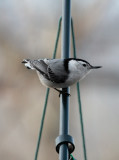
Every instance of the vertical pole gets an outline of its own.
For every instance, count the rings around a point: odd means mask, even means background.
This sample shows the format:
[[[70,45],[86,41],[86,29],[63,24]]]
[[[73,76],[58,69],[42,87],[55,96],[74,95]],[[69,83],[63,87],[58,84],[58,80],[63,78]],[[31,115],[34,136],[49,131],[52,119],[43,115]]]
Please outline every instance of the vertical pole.
[[[65,58],[69,58],[70,52],[70,28],[71,24],[70,7],[71,9],[70,4],[70,0],[62,0],[62,49],[62,53],[61,57],[64,59]],[[60,99],[60,132],[59,130],[60,135],[68,135],[69,131],[69,97],[65,95],[62,95]],[[69,155],[68,146],[66,144],[62,144],[60,147],[59,152],[59,159],[62,160],[67,160],[69,159]],[[69,88],[64,88],[61,90],[66,90],[64,91],[69,92]]]

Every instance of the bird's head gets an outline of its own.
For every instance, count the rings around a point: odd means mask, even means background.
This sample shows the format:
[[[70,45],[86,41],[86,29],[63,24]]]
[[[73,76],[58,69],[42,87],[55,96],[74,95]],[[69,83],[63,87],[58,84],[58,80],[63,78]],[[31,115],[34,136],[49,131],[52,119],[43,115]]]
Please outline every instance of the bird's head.
[[[87,72],[93,69],[97,69],[103,67],[101,66],[93,66],[89,63],[87,61],[80,59],[78,59],[76,60],[77,64],[77,68],[81,69],[82,71]]]
[[[101,68],[101,66],[93,66],[88,62],[84,60],[80,59],[72,59],[70,62],[70,70],[73,70],[71,71],[75,70],[76,71],[77,69],[77,73],[78,71],[81,76],[82,77],[83,77],[91,71],[91,70]]]

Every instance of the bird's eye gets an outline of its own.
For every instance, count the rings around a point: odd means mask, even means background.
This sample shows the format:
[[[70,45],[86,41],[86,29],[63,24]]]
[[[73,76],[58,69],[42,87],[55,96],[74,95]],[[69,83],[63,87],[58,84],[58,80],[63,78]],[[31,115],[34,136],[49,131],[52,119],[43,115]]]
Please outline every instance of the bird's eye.
[[[84,67],[86,67],[86,64],[83,64]]]

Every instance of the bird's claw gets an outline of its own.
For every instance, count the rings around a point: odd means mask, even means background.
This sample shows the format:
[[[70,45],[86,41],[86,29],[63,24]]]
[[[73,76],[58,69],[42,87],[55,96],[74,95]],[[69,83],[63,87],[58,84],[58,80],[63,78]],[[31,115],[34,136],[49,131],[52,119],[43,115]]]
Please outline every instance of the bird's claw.
[[[63,91],[59,91],[59,98],[62,93],[62,95],[71,96],[69,93]]]
[[[54,88],[55,90],[59,92],[59,98],[62,93],[62,95],[71,96],[71,95],[64,90],[63,91],[56,88]]]

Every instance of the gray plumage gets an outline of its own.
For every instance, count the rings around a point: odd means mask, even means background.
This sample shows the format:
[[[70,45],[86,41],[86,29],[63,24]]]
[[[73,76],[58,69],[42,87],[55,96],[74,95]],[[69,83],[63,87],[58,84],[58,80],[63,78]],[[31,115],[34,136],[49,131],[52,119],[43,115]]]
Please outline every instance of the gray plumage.
[[[40,72],[41,76],[43,76],[48,80],[54,83],[64,83],[66,81],[68,74],[67,76],[67,71],[64,70],[64,63],[63,59],[44,59],[32,60],[26,59],[28,60],[24,60],[23,63],[25,63],[25,66],[30,69],[37,69],[35,70],[39,72],[36,72],[39,74]]]
[[[75,83],[86,76],[87,72],[88,74],[91,69],[96,69],[102,67],[100,66],[95,66],[95,67],[91,65],[86,61],[81,59],[70,58],[68,59],[45,59],[31,60],[27,59],[23,60],[23,62],[28,69],[36,70],[37,73],[42,84],[48,87],[57,88],[65,88]]]

